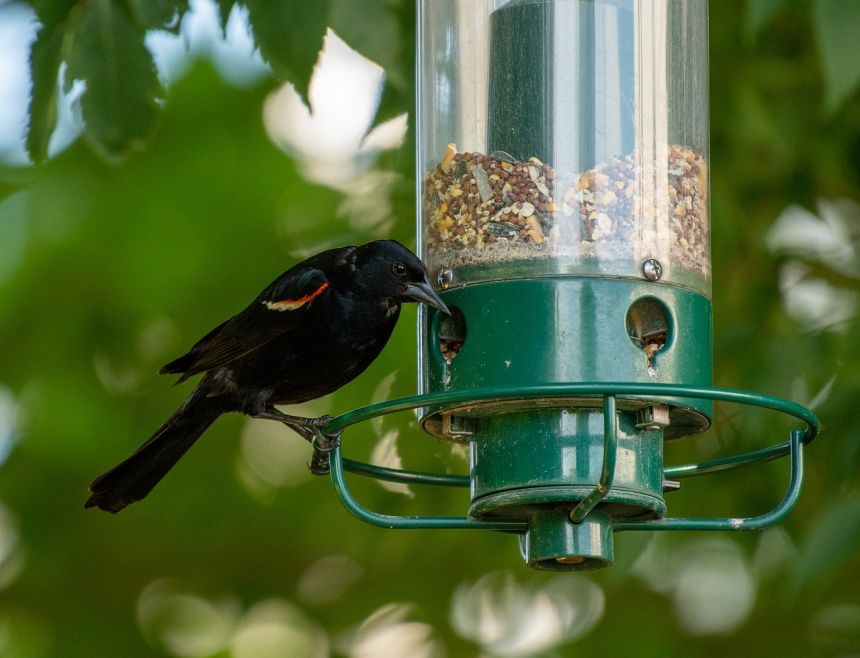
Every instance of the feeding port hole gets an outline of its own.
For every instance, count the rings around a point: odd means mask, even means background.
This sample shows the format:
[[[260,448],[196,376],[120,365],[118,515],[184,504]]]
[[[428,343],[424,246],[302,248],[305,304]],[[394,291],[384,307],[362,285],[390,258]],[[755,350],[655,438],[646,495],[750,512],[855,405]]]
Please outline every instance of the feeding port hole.
[[[653,365],[654,358],[657,353],[664,349],[669,341],[670,328],[669,313],[665,305],[657,299],[652,297],[644,297],[635,301],[629,308],[626,315],[626,324],[627,332],[632,342],[645,353],[649,366]]]
[[[439,341],[439,347],[442,354],[446,361],[450,364],[460,351],[465,341],[466,331],[466,321],[463,312],[457,307],[450,307],[451,316],[442,316],[439,325],[438,335]]]

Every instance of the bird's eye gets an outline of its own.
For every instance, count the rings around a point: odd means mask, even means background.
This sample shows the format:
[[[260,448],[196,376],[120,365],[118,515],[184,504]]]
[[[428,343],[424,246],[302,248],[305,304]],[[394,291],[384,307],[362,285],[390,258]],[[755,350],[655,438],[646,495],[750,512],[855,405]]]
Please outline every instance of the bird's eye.
[[[407,268],[403,263],[399,262],[395,262],[392,266],[392,271],[395,276],[401,277],[407,275]]]

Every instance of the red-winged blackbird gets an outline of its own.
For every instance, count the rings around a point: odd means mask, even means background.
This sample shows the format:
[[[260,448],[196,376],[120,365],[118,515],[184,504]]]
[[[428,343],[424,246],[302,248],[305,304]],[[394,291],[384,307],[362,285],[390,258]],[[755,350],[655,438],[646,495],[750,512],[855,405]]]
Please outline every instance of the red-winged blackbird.
[[[309,419],[283,414],[274,405],[294,404],[317,398],[338,389],[364,371],[385,346],[398,319],[402,302],[420,301],[448,313],[448,309],[431,286],[426,267],[413,253],[395,241],[381,240],[322,252],[291,268],[267,287],[247,308],[203,337],[188,353],[162,367],[160,373],[181,373],[179,383],[198,373],[206,373],[185,403],[130,457],[92,482],[86,506],[116,512],[133,502],[144,498],[210,425],[223,413],[238,412],[254,417],[281,421],[308,440],[323,439],[319,430],[328,418]],[[323,468],[320,454],[314,455],[318,471]]]

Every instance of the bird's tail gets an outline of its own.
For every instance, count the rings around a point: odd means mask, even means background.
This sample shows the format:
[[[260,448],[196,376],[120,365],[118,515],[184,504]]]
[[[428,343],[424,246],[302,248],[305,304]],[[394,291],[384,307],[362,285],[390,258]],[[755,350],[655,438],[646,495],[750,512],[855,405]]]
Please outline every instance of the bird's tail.
[[[93,481],[89,488],[92,495],[85,503],[85,507],[97,507],[115,514],[130,503],[143,499],[177,462],[223,411],[217,400],[207,397],[203,388],[199,386],[181,407],[131,456]]]

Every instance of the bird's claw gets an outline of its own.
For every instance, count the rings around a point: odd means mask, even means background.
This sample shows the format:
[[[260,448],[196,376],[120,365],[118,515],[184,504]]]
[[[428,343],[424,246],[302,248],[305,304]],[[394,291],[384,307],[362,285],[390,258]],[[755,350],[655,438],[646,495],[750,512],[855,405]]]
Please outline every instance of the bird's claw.
[[[340,445],[340,431],[336,435],[328,437],[329,445],[323,448],[319,445],[315,438],[312,444],[314,448],[314,453],[311,459],[311,463],[307,465],[313,475],[328,475],[331,471],[331,451]]]
[[[314,438],[312,442],[315,449],[323,453],[330,452],[339,446],[342,432],[339,431],[333,434],[326,434],[321,431],[334,417],[325,415],[316,418],[310,419],[309,428],[314,433]]]
[[[311,428],[314,433],[314,438],[312,442],[314,450],[311,462],[309,466],[310,471],[316,475],[326,475],[330,473],[330,453],[340,445],[342,430],[332,434],[323,434],[322,429],[332,420],[332,416],[322,416],[311,420]]]

